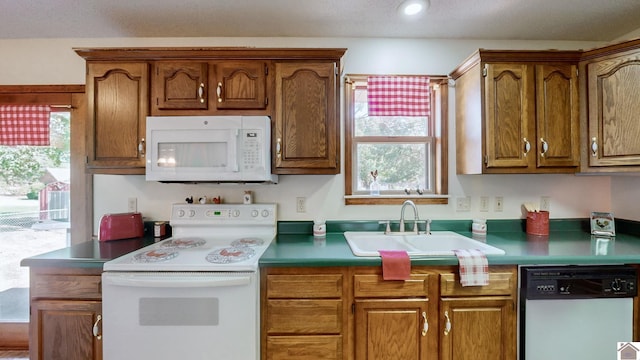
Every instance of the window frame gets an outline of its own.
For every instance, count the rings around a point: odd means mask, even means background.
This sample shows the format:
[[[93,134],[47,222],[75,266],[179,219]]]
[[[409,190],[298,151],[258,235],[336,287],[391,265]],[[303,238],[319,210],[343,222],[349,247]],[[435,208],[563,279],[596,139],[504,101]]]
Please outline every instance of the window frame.
[[[345,170],[345,205],[376,205],[399,204],[409,199],[418,204],[449,204],[448,190],[448,84],[449,80],[447,76],[439,75],[429,75],[431,88],[431,113],[430,118],[434,120],[429,124],[433,140],[433,193],[420,195],[416,193],[406,194],[379,195],[359,194],[355,191],[353,183],[354,179],[355,164],[356,160],[355,145],[358,144],[354,141],[355,133],[355,89],[361,89],[366,82],[369,74],[347,74],[345,78],[344,96],[345,102],[345,121],[344,126],[345,142],[344,158]],[[416,138],[396,137],[388,137],[397,140],[409,140],[403,143],[415,142]],[[411,75],[393,75],[397,76],[413,76]]]

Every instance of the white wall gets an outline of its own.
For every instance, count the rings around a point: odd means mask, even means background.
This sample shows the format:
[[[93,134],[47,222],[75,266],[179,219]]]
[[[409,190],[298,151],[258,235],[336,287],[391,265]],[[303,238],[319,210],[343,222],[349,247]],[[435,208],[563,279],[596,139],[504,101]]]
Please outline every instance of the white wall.
[[[122,39],[104,39],[0,40],[0,84],[76,84],[84,82],[84,61],[73,52],[72,48],[82,47],[225,46],[286,47],[345,47],[349,49],[344,58],[344,73],[447,74],[477,48],[503,49],[589,49],[601,44],[581,42],[416,40],[412,39],[251,38],[199,38],[177,39],[126,38]],[[182,202],[186,196],[222,196],[227,202],[240,202],[243,189],[254,189],[256,201],[279,203],[279,220],[311,220],[317,217],[328,219],[395,219],[399,217],[399,206],[345,206],[343,198],[344,178],[342,174],[334,176],[308,176],[282,175],[278,185],[194,185],[147,183],[142,176],[95,175],[95,209],[96,222],[103,213],[127,211],[127,197],[137,197],[139,210],[150,219],[168,219],[170,202]],[[537,201],[541,195],[551,196],[551,218],[586,217],[591,210],[610,211],[612,207],[611,178],[606,176],[542,175],[490,175],[456,176],[455,171],[455,115],[453,103],[455,88],[451,88],[449,128],[450,134],[450,182],[449,186],[451,197],[472,196],[472,212],[456,212],[452,201],[447,205],[422,205],[419,210],[422,218],[443,219],[469,219],[473,217],[500,218],[518,218],[522,216],[520,206],[525,201]],[[504,211],[478,212],[479,196],[498,196],[504,196]],[[295,197],[307,197],[307,213],[295,212]]]

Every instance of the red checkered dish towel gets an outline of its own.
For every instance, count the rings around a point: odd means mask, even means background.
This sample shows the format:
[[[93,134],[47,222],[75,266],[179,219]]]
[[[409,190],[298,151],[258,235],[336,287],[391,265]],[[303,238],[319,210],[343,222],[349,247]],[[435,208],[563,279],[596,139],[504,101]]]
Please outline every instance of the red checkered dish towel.
[[[481,286],[488,285],[489,281],[488,262],[486,256],[482,251],[475,249],[471,249],[467,250],[453,250],[458,259],[459,263],[460,282],[462,286]]]
[[[48,146],[50,143],[50,128],[49,123],[51,110],[49,105],[0,105],[0,145],[14,146],[19,145],[42,146]]]

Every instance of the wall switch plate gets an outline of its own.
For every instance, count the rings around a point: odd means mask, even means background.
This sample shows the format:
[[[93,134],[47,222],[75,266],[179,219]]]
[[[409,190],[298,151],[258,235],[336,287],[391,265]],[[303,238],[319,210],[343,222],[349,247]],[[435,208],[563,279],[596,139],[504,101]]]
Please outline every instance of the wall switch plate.
[[[137,212],[137,198],[133,197],[129,197],[131,198],[128,198],[128,212]]]
[[[548,196],[541,196],[540,201],[540,210],[543,211],[548,211],[550,210],[550,206],[551,198]]]
[[[481,212],[488,212],[489,210],[489,197],[487,196],[482,196],[480,197],[479,210]]]
[[[470,211],[471,203],[471,198],[472,197],[469,196],[465,197],[458,197],[456,200],[456,211],[459,212],[463,212]]]
[[[502,212],[503,210],[504,201],[502,196],[496,196],[495,198],[494,211],[498,212]]]
[[[299,213],[305,213],[306,211],[306,198],[304,197],[297,197],[296,200],[296,211]]]

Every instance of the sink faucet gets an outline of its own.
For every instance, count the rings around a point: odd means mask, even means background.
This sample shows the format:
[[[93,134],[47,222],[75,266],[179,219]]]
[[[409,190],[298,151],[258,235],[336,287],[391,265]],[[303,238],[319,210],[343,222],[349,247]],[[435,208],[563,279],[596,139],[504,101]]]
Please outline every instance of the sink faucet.
[[[414,225],[413,232],[417,234],[418,232],[418,223],[419,219],[418,212],[417,208],[414,202],[410,200],[406,200],[403,204],[401,209],[400,226],[399,232],[405,232],[404,213],[406,207],[409,206],[413,208],[414,214]]]

